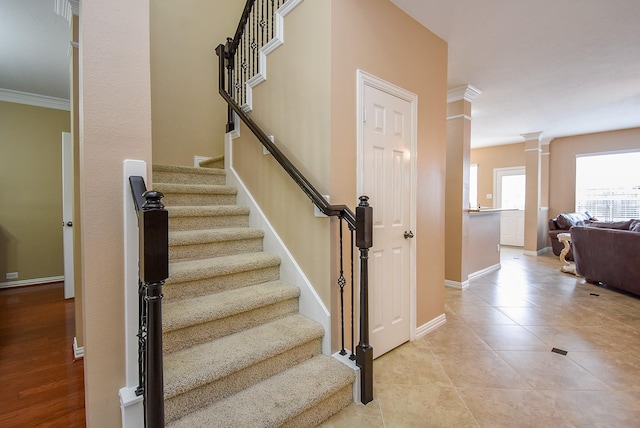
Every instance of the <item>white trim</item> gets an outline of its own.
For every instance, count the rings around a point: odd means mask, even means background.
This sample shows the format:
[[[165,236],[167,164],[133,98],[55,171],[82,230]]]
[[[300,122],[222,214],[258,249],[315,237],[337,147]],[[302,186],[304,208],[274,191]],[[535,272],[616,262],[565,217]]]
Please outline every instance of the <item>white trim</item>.
[[[545,247],[541,249],[536,251],[526,250],[523,251],[524,256],[525,255],[534,256],[538,256],[543,254],[549,251],[550,249],[550,247]]]
[[[64,99],[42,95],[4,89],[0,88],[0,101],[29,105],[66,111],[70,111],[70,102],[68,99]]]
[[[24,280],[12,281],[0,283],[0,288],[11,288],[32,285],[43,284],[48,283],[59,282],[64,281],[64,276],[56,276],[52,277],[47,277],[30,279]]]
[[[488,267],[475,272],[468,275],[468,279],[470,280],[475,279],[495,271],[501,269],[501,265],[502,264],[498,263],[496,264]]]
[[[440,327],[446,323],[446,314],[443,313],[430,321],[420,326],[416,330],[416,338],[414,339],[419,339]]]
[[[125,328],[123,332],[125,344],[125,387],[120,390],[120,396],[122,423],[122,427],[136,427],[143,416],[143,409],[142,400],[138,401],[134,391],[138,385],[138,285],[138,263],[139,255],[138,220],[135,210],[129,182],[129,176],[142,176],[147,184],[147,167],[145,161],[128,159],[123,161],[123,210],[124,232],[124,298]]]
[[[524,152],[542,152],[542,149],[540,148],[528,148],[530,149],[525,149]]]
[[[524,141],[538,141],[540,140],[540,136],[542,133],[542,131],[538,131],[540,132],[525,133],[520,135],[526,140]]]
[[[464,114],[458,114],[460,115],[456,115],[448,117],[447,116],[447,120],[452,120],[460,118],[463,118],[467,120],[472,120],[472,117],[468,115]]]
[[[298,286],[301,291],[299,302],[299,312],[303,315],[320,323],[325,331],[322,343],[322,352],[326,355],[331,355],[331,322],[330,313],[315,290],[313,286],[269,221],[233,167],[233,140],[232,133],[226,133],[225,138],[225,168],[227,172],[227,184],[237,188],[237,204],[250,207],[250,215],[249,222],[251,227],[259,228],[265,232],[263,243],[264,251],[278,255],[281,259],[280,272],[280,278],[287,283]]]
[[[463,100],[468,102],[472,102],[477,96],[482,94],[482,90],[475,87],[473,85],[467,84],[452,89],[448,91],[447,98],[447,103]]]
[[[194,155],[194,167],[200,167],[200,162],[205,161],[212,159],[212,157],[208,156],[202,156]]]
[[[259,49],[258,73],[245,82],[246,88],[246,102],[241,108],[246,112],[253,110],[252,89],[267,79],[267,56],[279,47],[284,44],[284,17],[288,15],[292,10],[305,0],[288,0],[275,12],[275,37]]]
[[[469,280],[468,280],[461,282],[454,281],[445,279],[444,283],[445,287],[463,290],[469,287]]]
[[[144,427],[144,416],[143,395],[136,395],[136,387],[124,387],[119,390],[119,395],[121,411],[122,425],[123,428],[137,428]]]
[[[84,357],[84,347],[80,347],[78,346],[77,337],[74,337],[73,342],[73,348],[74,360],[80,359]]]
[[[139,160],[128,160],[123,160],[123,200],[124,236],[124,282],[125,328],[124,334],[125,344],[126,385],[130,387],[137,386],[138,382],[138,340],[137,336],[138,330],[138,266],[139,252],[138,221],[131,192],[129,180],[129,176],[142,176],[148,186],[146,171],[146,162]]]
[[[341,355],[338,351],[332,355],[332,357],[354,370],[356,377],[352,387],[353,395],[353,401],[356,403],[361,403],[361,396],[360,389],[361,383],[360,378],[361,372],[355,361],[350,359],[349,356],[351,354]]]
[[[364,112],[364,98],[365,86],[369,86],[406,101],[410,103],[412,120],[411,135],[411,168],[410,203],[411,207],[410,214],[410,229],[417,232],[416,223],[417,197],[417,163],[418,95],[377,77],[358,68],[357,73],[357,98],[356,102],[357,114],[357,172],[356,199],[363,194],[364,182],[364,170],[362,165],[364,157]],[[416,250],[419,233],[411,240],[410,269],[410,288],[409,293],[410,303],[410,327],[409,336],[410,340],[415,340],[417,319],[416,296]]]

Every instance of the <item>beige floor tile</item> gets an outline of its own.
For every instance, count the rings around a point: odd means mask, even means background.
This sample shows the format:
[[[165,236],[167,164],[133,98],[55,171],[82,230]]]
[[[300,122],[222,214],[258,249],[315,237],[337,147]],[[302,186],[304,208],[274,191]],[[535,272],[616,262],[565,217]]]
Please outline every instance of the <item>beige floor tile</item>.
[[[502,427],[509,428],[516,427],[520,428],[563,427],[575,427],[564,415],[562,411],[555,408],[536,391],[530,390],[513,390],[465,388],[459,390],[461,396],[481,427],[497,428]]]
[[[558,408],[562,410],[566,417],[572,420],[577,427],[627,428],[640,426],[640,392],[618,392],[614,391],[605,393],[598,391],[541,391],[539,392]]]
[[[461,428],[478,426],[472,415],[454,388],[425,385],[383,385],[378,387],[378,398],[386,427],[400,428],[431,427],[435,428],[439,427],[448,428],[452,427]]]
[[[516,325],[475,325],[471,327],[479,337],[485,341],[493,350],[528,350],[545,351],[550,348],[546,343],[522,326]]]
[[[497,388],[514,389],[531,389],[530,384],[514,370],[494,351],[472,351],[468,350],[451,352],[451,350],[435,350],[433,351],[455,387],[463,387]]]
[[[423,385],[452,386],[451,382],[446,373],[438,361],[429,348],[425,346],[421,346],[423,341],[418,341],[405,344],[374,360],[374,381],[377,385],[382,384],[389,385],[393,384],[416,385]]]
[[[455,312],[464,322],[471,325],[476,324],[511,325],[515,325],[514,321],[493,307],[471,306],[461,306]]]
[[[569,358],[577,363],[613,389],[621,391],[640,391],[640,355],[631,353],[624,351],[612,352],[599,351],[595,352],[573,352],[567,355]]]
[[[352,404],[337,414],[322,423],[319,427],[324,428],[352,428],[356,427],[383,428],[385,427],[379,403],[376,399],[366,405],[358,404]]]
[[[491,348],[467,325],[454,317],[447,317],[447,323],[423,338],[431,349],[441,349],[460,350],[471,349],[488,350]]]
[[[499,355],[536,390],[585,390],[610,391],[611,388],[571,359],[553,352],[525,351],[498,351]]]

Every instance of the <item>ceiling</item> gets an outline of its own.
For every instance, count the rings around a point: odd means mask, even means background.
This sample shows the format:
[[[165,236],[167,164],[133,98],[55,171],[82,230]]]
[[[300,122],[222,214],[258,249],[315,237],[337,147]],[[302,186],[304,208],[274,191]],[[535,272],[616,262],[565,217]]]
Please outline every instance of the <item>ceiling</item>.
[[[595,0],[547,0],[525,1],[499,0],[390,0],[449,43],[448,87],[452,89],[469,83],[483,92],[472,101],[472,148],[523,141],[521,134],[542,132],[541,138],[548,141],[556,137],[640,126],[640,0],[618,0],[610,2]],[[69,50],[70,30],[68,22],[56,13],[57,2],[53,0],[0,0],[0,88],[64,99],[69,99]]]
[[[10,90],[69,100],[69,49],[71,37],[71,29],[68,21],[55,12],[56,0],[0,0],[0,88]]]
[[[447,42],[449,49],[448,89],[470,84],[483,91],[472,102],[471,146],[476,147],[524,141],[520,134],[540,132],[543,140],[549,141],[556,137],[617,129],[640,127],[640,0],[603,1],[599,0],[390,0]]]

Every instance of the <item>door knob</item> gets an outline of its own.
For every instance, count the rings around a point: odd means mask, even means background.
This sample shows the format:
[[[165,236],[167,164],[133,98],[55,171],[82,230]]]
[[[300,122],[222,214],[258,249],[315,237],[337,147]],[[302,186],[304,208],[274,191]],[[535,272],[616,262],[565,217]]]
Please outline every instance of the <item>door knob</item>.
[[[409,231],[405,231],[404,233],[404,237],[405,239],[412,238],[414,237],[414,233],[410,230]]]
[[[72,222],[70,221],[66,223],[66,226],[71,227],[73,226]]]

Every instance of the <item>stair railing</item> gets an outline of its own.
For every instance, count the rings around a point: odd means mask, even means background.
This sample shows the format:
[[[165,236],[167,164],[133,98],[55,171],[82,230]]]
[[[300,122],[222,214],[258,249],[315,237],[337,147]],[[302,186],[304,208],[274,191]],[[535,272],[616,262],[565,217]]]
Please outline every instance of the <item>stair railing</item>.
[[[288,0],[248,0],[246,4],[235,35],[215,49],[219,59],[219,92],[228,105],[228,115],[227,132],[234,130],[234,113],[251,131],[318,209],[327,216],[340,218],[340,274],[337,282],[340,288],[341,304],[341,332],[342,347],[340,354],[347,355],[345,347],[344,289],[347,282],[344,277],[342,230],[342,221],[346,222],[351,234],[351,357],[360,369],[360,382],[361,402],[365,404],[373,400],[373,348],[369,341],[368,280],[368,252],[372,245],[373,229],[373,215],[366,196],[361,196],[355,214],[348,206],[329,204],[321,194],[277,147],[267,135],[247,113],[244,107],[247,101],[247,82],[259,73],[260,49],[272,39],[275,33],[276,10]],[[353,252],[355,232],[355,243],[360,253],[359,322],[359,344],[355,347],[356,353],[353,355],[355,330],[354,317],[354,257]]]
[[[168,213],[160,201],[164,194],[154,191],[147,191],[143,177],[132,175],[129,179],[138,220],[139,238],[139,286],[138,291],[139,301],[138,358],[139,384],[135,395],[143,395],[145,427],[164,427],[163,351],[162,346],[162,287],[168,277]]]

